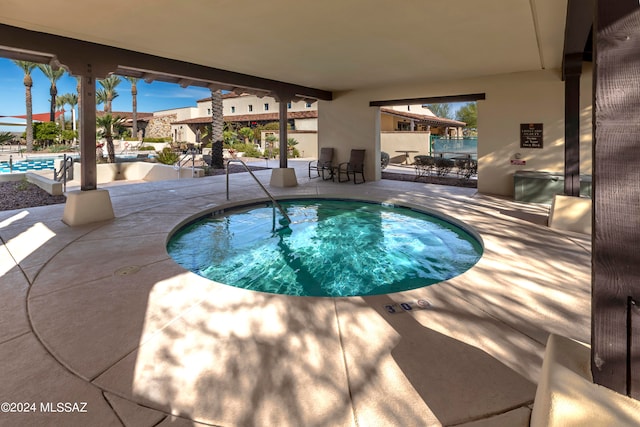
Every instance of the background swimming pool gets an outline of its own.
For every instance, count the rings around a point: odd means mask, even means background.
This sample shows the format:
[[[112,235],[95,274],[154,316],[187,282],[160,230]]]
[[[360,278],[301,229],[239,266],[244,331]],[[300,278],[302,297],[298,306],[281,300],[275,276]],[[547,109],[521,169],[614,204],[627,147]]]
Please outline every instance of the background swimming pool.
[[[50,158],[37,158],[25,160],[13,160],[13,172],[24,172],[28,171],[49,170],[54,170],[54,162],[56,158],[52,157]],[[11,171],[8,161],[2,161],[0,164],[0,173],[10,173]]]
[[[207,217],[190,224],[177,232],[168,242],[168,252],[178,264],[200,275],[219,282],[243,288],[272,293],[305,296],[346,296],[384,294],[426,286],[457,276],[476,264],[482,253],[482,247],[476,239],[462,229],[436,217],[405,208],[363,202],[336,200],[297,200],[280,202],[292,220],[292,225],[273,231],[272,226],[273,208],[264,205],[248,208],[241,212],[231,212],[219,217]]]

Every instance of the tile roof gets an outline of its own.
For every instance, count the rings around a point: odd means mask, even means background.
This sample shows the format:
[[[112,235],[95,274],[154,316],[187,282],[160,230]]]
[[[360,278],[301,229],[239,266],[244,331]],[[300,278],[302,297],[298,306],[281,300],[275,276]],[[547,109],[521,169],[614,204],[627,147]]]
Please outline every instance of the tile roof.
[[[256,121],[279,121],[279,113],[263,113],[261,114],[231,115],[224,116],[224,121],[233,122]],[[287,112],[287,119],[298,119],[317,118],[318,114],[317,110],[311,110],[309,111],[303,111]],[[172,122],[172,124],[204,124],[211,123],[212,119],[209,115],[204,117],[201,117]]]
[[[464,122],[433,116],[407,112],[400,111],[390,108],[381,107],[380,109],[382,113],[404,118],[415,120],[426,123],[431,126],[442,126],[463,127],[467,124]]]

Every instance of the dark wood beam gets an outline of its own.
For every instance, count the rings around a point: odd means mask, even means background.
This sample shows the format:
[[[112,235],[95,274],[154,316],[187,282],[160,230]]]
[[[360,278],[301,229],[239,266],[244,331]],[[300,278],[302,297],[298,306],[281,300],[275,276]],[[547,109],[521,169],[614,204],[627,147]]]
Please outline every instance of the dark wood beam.
[[[92,74],[92,68],[89,63],[80,79],[80,91],[79,98],[81,101],[79,104],[79,120],[81,124],[79,137],[81,146],[80,150],[81,176],[81,191],[97,190],[96,141],[96,106],[95,89],[96,81]]]
[[[579,197],[580,195],[580,83],[581,79],[583,54],[581,52],[569,55],[564,58],[565,72],[565,142],[564,146],[565,150],[564,189],[565,195]]]
[[[278,102],[279,108],[279,161],[279,168],[288,168],[288,119],[288,104],[295,95],[291,92],[286,91],[281,91],[275,94],[275,98]]]
[[[594,153],[592,263],[592,373],[595,382],[623,394],[640,399],[640,324],[637,304],[640,300],[640,252],[637,247],[640,240],[640,107],[640,76],[637,65],[640,54],[640,7],[637,0],[598,0],[594,24],[595,55],[594,78]]]
[[[586,47],[589,45],[591,30],[593,25],[595,5],[596,0],[568,0],[567,5],[567,11],[565,29],[565,34],[563,52],[563,58],[562,75],[563,81],[568,68],[572,70],[575,68],[575,54],[579,54],[583,58]]]
[[[462,102],[473,102],[485,99],[485,93],[479,93],[477,94],[469,94],[446,96],[433,97],[411,98],[390,100],[372,101],[370,102],[370,106],[375,107],[403,105],[426,104],[445,103]]]
[[[79,76],[84,72],[87,63],[92,64],[95,79],[103,78],[112,73],[135,76],[152,75],[155,80],[178,81],[191,81],[191,85],[207,87],[211,84],[227,85],[266,90],[270,92],[289,92],[301,96],[324,100],[332,100],[332,92],[225,70],[177,60],[56,35],[33,31],[0,23],[0,51],[10,58],[20,53],[22,59],[31,54],[35,63],[45,58],[54,57],[57,61],[68,69],[71,74]]]

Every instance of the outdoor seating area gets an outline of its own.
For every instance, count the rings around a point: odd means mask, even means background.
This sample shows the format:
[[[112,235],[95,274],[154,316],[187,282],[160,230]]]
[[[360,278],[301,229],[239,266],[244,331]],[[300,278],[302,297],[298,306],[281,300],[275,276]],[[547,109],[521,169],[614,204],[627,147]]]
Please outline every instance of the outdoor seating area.
[[[308,177],[312,179],[312,170],[316,172],[316,177],[322,176],[322,180],[333,179],[334,173],[333,165],[332,165],[334,150],[332,147],[322,147],[320,150],[320,155],[319,159],[315,160],[309,161],[308,166]]]
[[[337,170],[338,174],[338,182],[346,182],[351,180],[351,175],[353,175],[353,183],[358,185],[357,178],[358,173],[361,177],[360,184],[365,182],[364,172],[365,152],[367,150],[359,149],[352,149],[351,152],[349,161],[347,162],[340,163]],[[346,179],[341,178],[344,175]]]
[[[423,155],[417,155],[414,159],[414,164],[416,175],[416,179],[425,176],[446,176],[453,173],[458,177],[468,179],[477,175],[477,170],[478,166],[477,161],[467,156],[452,158],[438,157]]]
[[[269,425],[290,426],[313,425],[478,425],[527,426],[548,334],[552,333],[588,342],[590,331],[590,299],[589,238],[547,228],[545,207],[477,194],[475,189],[383,180],[355,186],[308,178],[308,161],[291,161],[300,182],[296,188],[270,188],[276,197],[332,197],[364,199],[434,210],[466,223],[482,238],[485,253],[478,264],[462,275],[436,285],[388,295],[344,298],[302,298],[248,291],[213,282],[185,271],[169,258],[165,246],[169,231],[200,213],[265,197],[248,174],[234,174],[230,180],[232,200],[226,201],[224,176],[104,187],[110,192],[115,219],[77,227],[68,227],[60,221],[63,205],[0,212],[3,268],[0,295],[4,303],[0,341],[1,360],[12,360],[12,369],[4,374],[1,388],[16,400],[86,402],[87,413],[18,413],[1,415],[13,425],[45,425],[54,418],[65,425]],[[418,302],[426,301],[424,310],[391,314],[386,307]],[[254,172],[267,187],[271,170]]]

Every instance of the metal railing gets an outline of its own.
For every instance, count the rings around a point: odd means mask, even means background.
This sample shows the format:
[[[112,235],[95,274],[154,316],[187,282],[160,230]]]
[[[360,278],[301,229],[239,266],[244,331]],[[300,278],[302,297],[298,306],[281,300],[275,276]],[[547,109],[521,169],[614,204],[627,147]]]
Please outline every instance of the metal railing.
[[[59,182],[62,181],[63,183],[63,191],[66,192],[66,187],[67,181],[73,179],[73,165],[74,161],[72,157],[65,154],[59,170],[56,170],[54,165],[54,180]]]
[[[174,169],[178,171],[178,179],[182,178],[181,177],[181,172],[183,165],[191,161],[192,179],[195,175],[195,157],[196,151],[192,150],[181,157],[178,160],[174,165]]]
[[[229,201],[229,163],[236,162],[242,164],[246,170],[252,177],[272,202],[272,206],[274,210],[274,229],[275,227],[275,209],[276,206],[289,225],[292,221],[286,212],[282,207],[271,194],[258,179],[255,175],[249,168],[243,160],[237,159],[230,159],[226,161],[226,196]]]

